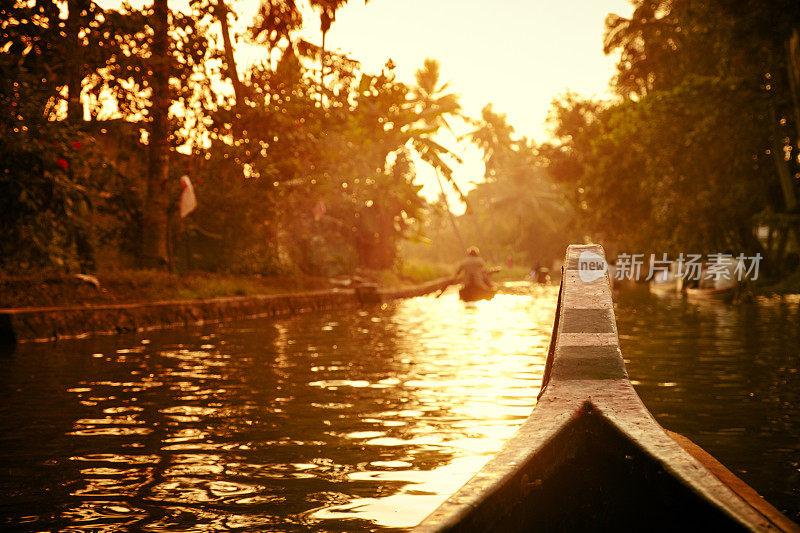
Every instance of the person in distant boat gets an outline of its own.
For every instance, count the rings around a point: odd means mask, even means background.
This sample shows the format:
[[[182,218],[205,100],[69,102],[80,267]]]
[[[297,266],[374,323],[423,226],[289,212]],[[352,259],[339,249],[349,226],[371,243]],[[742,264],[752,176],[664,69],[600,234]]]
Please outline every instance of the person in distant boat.
[[[536,275],[536,282],[540,284],[545,284],[549,282],[550,278],[550,270],[546,267],[541,266],[537,268]]]
[[[484,260],[480,256],[480,252],[477,247],[472,246],[467,249],[467,254],[460,264],[456,272],[454,277],[457,278],[463,273],[463,284],[465,288],[476,288],[487,291],[493,291],[494,287],[490,280],[486,269]]]

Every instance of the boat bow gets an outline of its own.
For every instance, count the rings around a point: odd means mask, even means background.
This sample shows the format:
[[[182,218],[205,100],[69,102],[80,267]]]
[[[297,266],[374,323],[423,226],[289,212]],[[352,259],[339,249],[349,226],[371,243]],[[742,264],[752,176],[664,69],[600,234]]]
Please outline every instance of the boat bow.
[[[800,531],[799,527],[759,497],[737,477],[717,475],[659,425],[640,400],[627,376],[620,349],[608,275],[585,282],[579,270],[581,254],[588,252],[605,257],[601,246],[569,246],[563,274],[557,313],[538,403],[529,418],[488,464],[417,527],[416,532],[460,531],[585,530],[655,530]],[[731,477],[750,491],[732,489]]]

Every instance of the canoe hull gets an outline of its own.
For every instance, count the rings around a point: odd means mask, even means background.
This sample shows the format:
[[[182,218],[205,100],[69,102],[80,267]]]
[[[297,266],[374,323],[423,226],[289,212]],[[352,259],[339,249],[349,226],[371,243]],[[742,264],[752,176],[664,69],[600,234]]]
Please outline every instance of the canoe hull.
[[[601,414],[587,411],[572,420],[532,455],[528,456],[502,484],[487,493],[478,506],[461,516],[452,516],[437,523],[427,523],[418,528],[419,532],[450,531],[481,532],[572,531],[747,531],[741,523],[674,477],[664,474],[664,465],[641,448]]]
[[[478,287],[470,286],[466,286],[459,289],[459,296],[462,301],[469,302],[473,302],[483,300],[491,300],[497,292],[493,290],[486,290]]]
[[[685,291],[687,298],[698,301],[721,302],[730,302],[734,299],[736,288],[734,287],[726,287],[728,288],[716,289],[709,289],[687,288]]]
[[[455,531],[483,532],[560,531],[800,531],[798,527],[729,472],[709,464],[661,427],[642,403],[627,376],[619,344],[609,277],[584,282],[579,275],[581,253],[605,254],[599,245],[569,246],[549,351],[538,401],[530,416],[487,465],[415,528],[416,533]]]

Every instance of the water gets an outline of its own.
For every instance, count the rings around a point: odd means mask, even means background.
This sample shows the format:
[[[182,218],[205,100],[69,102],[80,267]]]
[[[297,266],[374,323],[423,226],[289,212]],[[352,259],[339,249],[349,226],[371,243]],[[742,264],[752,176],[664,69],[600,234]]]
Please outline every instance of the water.
[[[622,351],[630,378],[646,406],[664,427],[688,437],[707,451],[793,520],[800,522],[800,349],[800,298],[760,299],[755,303],[737,306],[714,303],[694,303],[677,296],[660,298],[639,289],[620,292],[616,297],[616,311]]]
[[[541,381],[558,288],[535,287],[498,295],[493,301],[465,307],[453,292],[357,311],[305,314],[292,317],[47,344],[24,344],[1,362],[0,385],[0,523],[4,529],[88,531],[342,530],[407,528],[416,524],[487,462],[531,412]]]
[[[404,529],[414,525],[486,463],[530,413],[539,390],[558,287],[517,287],[489,301],[466,307],[450,292],[363,310],[305,314],[291,317],[45,344],[24,344],[0,362],[0,528],[22,531],[185,531],[250,530],[276,531]],[[800,519],[800,361],[800,302],[772,300],[745,306],[695,305],[680,299],[658,299],[642,291],[620,292],[616,306],[623,353],[631,379],[645,403],[663,425],[693,439],[795,520]]]

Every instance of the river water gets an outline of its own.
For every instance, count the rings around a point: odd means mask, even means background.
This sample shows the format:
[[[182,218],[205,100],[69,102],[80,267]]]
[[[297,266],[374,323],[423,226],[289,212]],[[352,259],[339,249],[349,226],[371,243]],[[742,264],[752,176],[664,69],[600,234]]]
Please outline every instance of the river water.
[[[689,301],[677,295],[661,297],[649,294],[646,289],[632,289],[615,294],[616,312],[621,347],[629,376],[642,400],[662,426],[686,436],[710,453],[790,518],[800,523],[800,297],[762,298],[750,304],[735,305]]]
[[[0,360],[0,525],[22,531],[215,531],[219,530],[338,531],[411,528],[485,464],[527,417],[536,402],[556,303],[557,288],[516,284],[490,302],[465,307],[453,291],[362,310],[322,313],[45,344],[23,344]],[[800,306],[794,302],[764,301],[748,306],[697,306],[678,299],[660,300],[640,291],[618,294],[617,315],[628,371],[644,401],[664,426],[688,436],[722,461],[776,505],[798,519],[800,436],[798,354]]]
[[[484,465],[528,416],[535,403],[541,381],[557,297],[557,287],[530,287],[524,285],[488,301],[465,307],[453,291],[362,310],[308,314],[203,327],[43,344],[22,344],[0,366],[0,517],[4,526],[26,531],[223,530],[348,530],[412,527]]]

